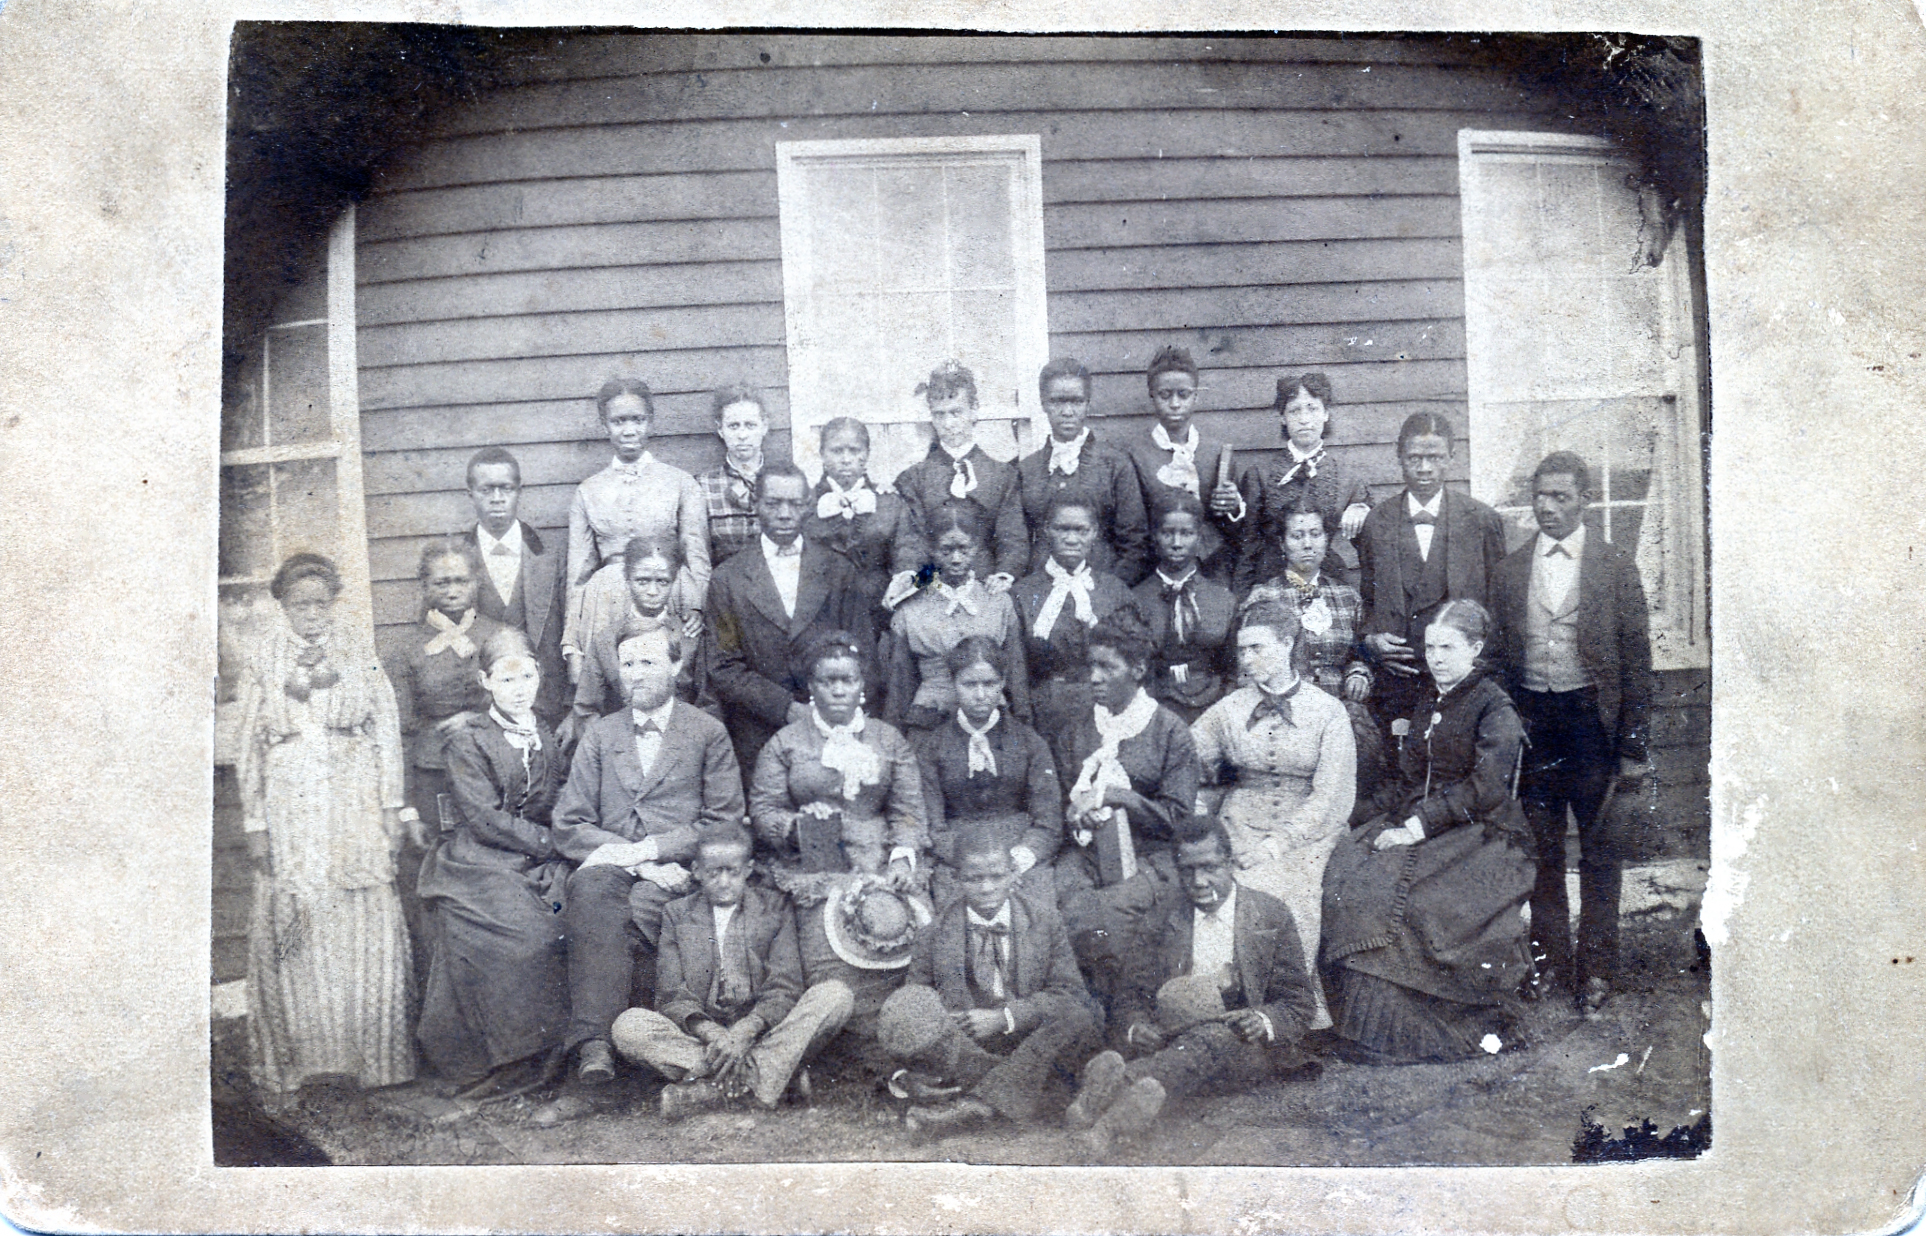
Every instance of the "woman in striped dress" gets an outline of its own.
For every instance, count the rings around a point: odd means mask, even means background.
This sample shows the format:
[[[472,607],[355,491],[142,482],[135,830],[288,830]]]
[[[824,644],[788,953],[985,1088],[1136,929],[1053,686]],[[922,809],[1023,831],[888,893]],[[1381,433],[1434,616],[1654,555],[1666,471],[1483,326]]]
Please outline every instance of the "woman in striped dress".
[[[270,587],[284,615],[256,649],[244,687],[240,779],[247,841],[257,872],[248,954],[248,1030],[253,1082],[270,1105],[316,1077],[346,1077],[367,1088],[406,1083],[416,1072],[406,1013],[413,980],[408,934],[395,884],[395,853],[405,830],[420,828],[403,810],[403,757],[394,693],[369,650],[350,648],[331,622],[342,580],[331,561],[305,552],[287,559]]]

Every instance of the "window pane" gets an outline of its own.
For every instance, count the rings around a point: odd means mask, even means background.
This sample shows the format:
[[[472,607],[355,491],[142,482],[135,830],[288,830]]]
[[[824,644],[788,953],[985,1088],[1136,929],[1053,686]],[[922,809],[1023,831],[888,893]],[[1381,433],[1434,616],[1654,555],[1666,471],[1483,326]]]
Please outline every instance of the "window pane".
[[[334,459],[316,459],[273,465],[275,496],[275,528],[279,547],[283,555],[304,551],[318,552],[333,558],[338,557],[337,532],[338,503]]]
[[[329,440],[333,436],[330,407],[326,323],[268,331],[269,367],[268,444],[276,446]]]
[[[945,219],[948,211],[942,166],[936,165],[885,169],[876,174],[878,218],[872,242],[876,245],[879,283],[882,287],[912,291],[946,290],[951,284],[945,237]]]
[[[1014,286],[1015,274],[1011,229],[1013,166],[961,165],[948,170],[949,236],[953,285],[960,289],[1008,289]]]
[[[220,526],[218,552],[220,577],[265,579],[274,570],[268,467],[264,465],[222,466],[220,493]]]
[[[243,376],[231,377],[224,383],[222,403],[222,432],[221,449],[225,451],[262,446],[264,428],[258,378],[259,370],[258,355],[241,367]]]

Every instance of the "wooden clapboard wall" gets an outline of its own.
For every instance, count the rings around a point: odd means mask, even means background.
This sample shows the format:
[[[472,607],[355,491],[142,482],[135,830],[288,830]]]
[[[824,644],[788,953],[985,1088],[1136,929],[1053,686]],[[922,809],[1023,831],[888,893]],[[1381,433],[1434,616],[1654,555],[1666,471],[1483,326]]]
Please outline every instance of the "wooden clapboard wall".
[[[1376,485],[1393,486],[1395,427],[1413,409],[1442,409],[1463,424],[1465,385],[1456,136],[1460,127],[1563,129],[1549,102],[1501,73],[1468,66],[1434,43],[1362,39],[1183,40],[589,35],[565,38],[517,66],[519,81],[456,110],[384,175],[359,214],[359,336],[368,522],[378,624],[410,621],[417,599],[412,577],[423,539],[468,524],[461,465],[482,444],[508,445],[525,465],[525,516],[542,529],[562,530],[573,486],[607,461],[589,395],[620,364],[639,370],[660,391],[657,454],[691,471],[713,465],[721,448],[708,432],[706,391],[742,380],[769,390],[783,451],[786,372],[774,147],[781,140],[998,133],[1041,134],[1052,354],[1078,356],[1095,371],[1095,411],[1102,434],[1148,432],[1142,366],[1163,343],[1186,343],[1205,367],[1204,418],[1250,452],[1279,448],[1271,394],[1280,373],[1321,367],[1336,384],[1335,447]]]

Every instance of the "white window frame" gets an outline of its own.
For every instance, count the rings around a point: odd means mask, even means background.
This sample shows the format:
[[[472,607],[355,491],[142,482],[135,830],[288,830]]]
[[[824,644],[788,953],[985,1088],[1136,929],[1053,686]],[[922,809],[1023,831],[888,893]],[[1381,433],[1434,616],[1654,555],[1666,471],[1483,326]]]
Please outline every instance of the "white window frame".
[[[813,477],[820,475],[816,429],[834,415],[854,415],[870,423],[928,422],[924,402],[905,389],[902,402],[887,408],[847,408],[837,392],[808,390],[813,365],[796,363],[806,350],[820,345],[810,338],[810,308],[815,266],[807,228],[793,224],[811,212],[805,168],[829,162],[863,167],[921,164],[1014,163],[1015,171],[1010,220],[1017,326],[1016,355],[1009,359],[1018,378],[1014,392],[987,389],[981,361],[976,364],[982,410],[978,437],[987,452],[1006,458],[1040,443],[1049,431],[1034,382],[1024,378],[1038,372],[1049,358],[1043,221],[1040,136],[1033,134],[779,142],[776,149],[789,375],[793,458]],[[928,369],[947,357],[933,356],[917,362]],[[970,366],[972,357],[955,357]]]
[[[1614,511],[1636,505],[1660,512],[1666,570],[1662,582],[1645,581],[1652,612],[1651,639],[1656,670],[1703,668],[1709,665],[1702,432],[1706,421],[1698,382],[1699,360],[1690,275],[1693,258],[1685,231],[1673,233],[1653,276],[1663,281],[1659,344],[1669,362],[1647,381],[1610,394],[1615,398],[1654,400],[1668,410],[1663,447],[1674,471],[1663,493],[1656,473],[1644,500],[1613,497],[1609,461],[1593,458],[1596,513],[1601,530],[1611,539]],[[1500,504],[1506,496],[1511,461],[1506,451],[1479,449],[1479,444],[1501,433],[1496,405],[1502,380],[1478,342],[1499,326],[1479,321],[1486,299],[1478,294],[1474,238],[1478,232],[1474,216],[1487,199],[1480,177],[1492,157],[1521,156],[1536,160],[1569,160],[1631,168],[1621,149],[1604,138],[1550,133],[1460,130],[1459,137],[1460,193],[1465,249],[1467,371],[1471,490],[1525,530],[1536,528],[1528,507]],[[1598,391],[1546,389],[1539,396],[1544,401],[1599,399]]]

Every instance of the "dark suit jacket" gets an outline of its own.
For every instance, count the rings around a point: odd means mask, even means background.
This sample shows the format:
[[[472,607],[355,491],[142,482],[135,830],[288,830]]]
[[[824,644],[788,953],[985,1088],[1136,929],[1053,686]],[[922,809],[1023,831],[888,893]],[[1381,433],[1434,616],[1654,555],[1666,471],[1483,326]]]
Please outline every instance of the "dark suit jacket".
[[[1366,519],[1358,540],[1365,618],[1360,637],[1387,632],[1421,644],[1422,630],[1412,630],[1416,615],[1406,612],[1400,536],[1403,527],[1406,493],[1402,491],[1374,507]],[[1458,491],[1446,489],[1440,511],[1440,525],[1445,535],[1446,597],[1473,599],[1490,609],[1496,572],[1506,553],[1504,521],[1492,508]]]
[[[592,721],[583,734],[555,810],[553,827],[556,849],[565,857],[579,864],[602,844],[626,843],[657,836],[660,861],[686,863],[695,857],[697,832],[706,825],[742,821],[746,811],[741,776],[728,732],[716,718],[684,702],[676,701],[653,768],[644,773],[637,760],[631,713],[627,709]]]
[[[1618,757],[1643,762],[1648,752],[1647,724],[1652,685],[1648,605],[1638,568],[1630,553],[1606,541],[1596,526],[1588,524],[1579,570],[1577,644],[1581,660],[1596,683],[1601,725],[1614,741]],[[1514,694],[1521,687],[1525,657],[1527,608],[1533,555],[1539,541],[1535,534],[1531,541],[1503,561],[1497,573],[1495,608],[1500,634],[1494,644],[1508,687]]]
[[[522,626],[534,648],[543,678],[535,709],[543,719],[554,725],[568,712],[573,695],[561,649],[568,589],[561,585],[565,568],[563,546],[547,547],[534,528],[525,522],[519,522],[525,543],[517,585],[524,620]],[[479,614],[505,624],[514,599],[501,597],[490,575],[483,569],[476,605]],[[463,536],[469,544],[479,544],[473,526]]]
[[[1275,1033],[1274,1047],[1293,1045],[1303,1036],[1315,1015],[1316,1004],[1299,934],[1289,909],[1277,898],[1238,883],[1233,928],[1233,962],[1246,1006],[1268,1015]],[[1114,1028],[1121,1034],[1137,1021],[1155,1024],[1156,992],[1169,980],[1190,971],[1194,907],[1178,886],[1172,883],[1148,912],[1140,938],[1141,944],[1125,961],[1124,990],[1119,997]]]
[[[665,907],[657,958],[658,1010],[686,1032],[698,1017],[726,1025],[725,1012],[708,1005],[717,967],[718,949],[711,906],[700,892],[673,901]],[[765,1030],[778,1024],[793,1008],[805,987],[793,912],[787,898],[777,891],[749,886],[736,910],[731,929],[742,932],[747,954],[752,1006],[749,1012],[761,1020]]]
[[[1053,904],[1019,887],[1011,892],[1012,926],[1010,997],[1005,1003],[1012,1013],[1017,1038],[1026,1035],[1043,1023],[1080,1005],[1091,1005],[1066,929]],[[934,987],[948,1010],[959,1011],[977,1007],[967,973],[968,933],[965,902],[959,897],[941,910],[933,922],[918,935],[904,982]]]
[[[863,651],[872,696],[881,696],[882,678],[875,665],[872,615],[856,587],[856,571],[847,558],[804,537],[794,618],[786,615],[758,541],[721,564],[711,578],[705,613],[711,689],[721,705],[745,766],[751,768],[764,743],[787,722],[789,704],[808,699],[804,655],[814,642],[836,629],[849,632]],[[868,711],[881,715],[880,700],[872,700]]]

